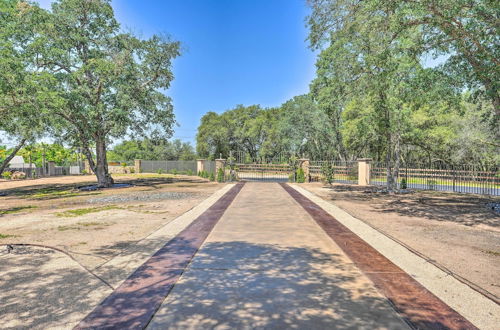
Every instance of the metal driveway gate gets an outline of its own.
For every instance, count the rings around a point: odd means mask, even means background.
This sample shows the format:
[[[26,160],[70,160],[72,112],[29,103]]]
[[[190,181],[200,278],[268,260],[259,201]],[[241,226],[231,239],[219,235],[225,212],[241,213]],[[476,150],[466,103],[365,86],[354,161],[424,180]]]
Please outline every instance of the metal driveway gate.
[[[237,180],[248,181],[278,182],[283,182],[294,181],[294,172],[289,164],[256,163],[251,163],[247,164],[243,163],[236,163],[234,167],[236,174]]]

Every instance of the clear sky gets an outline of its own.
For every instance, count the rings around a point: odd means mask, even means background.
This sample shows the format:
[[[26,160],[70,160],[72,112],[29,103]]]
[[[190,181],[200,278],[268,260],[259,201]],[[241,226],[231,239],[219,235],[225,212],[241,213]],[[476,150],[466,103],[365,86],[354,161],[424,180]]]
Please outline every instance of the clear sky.
[[[208,111],[222,112],[239,104],[247,105],[259,104],[265,107],[278,106],[294,96],[307,93],[309,84],[314,76],[315,54],[307,48],[305,18],[309,11],[304,0],[113,0],[112,4],[117,18],[123,27],[145,38],[156,33],[166,33],[182,43],[183,55],[174,61],[175,79],[167,92],[173,99],[176,117],[180,126],[175,129],[174,137],[194,143],[196,130],[202,115]],[[50,0],[40,0],[41,7],[50,8]]]

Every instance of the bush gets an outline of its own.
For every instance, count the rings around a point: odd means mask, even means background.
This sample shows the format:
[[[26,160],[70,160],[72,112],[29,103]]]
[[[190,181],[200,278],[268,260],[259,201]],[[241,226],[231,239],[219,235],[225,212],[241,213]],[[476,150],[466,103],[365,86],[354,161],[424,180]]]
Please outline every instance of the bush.
[[[2,176],[3,178],[8,180],[9,179],[11,178],[12,172],[8,171],[4,171],[2,174]]]
[[[157,174],[163,174],[164,170],[161,168],[160,167],[157,171]]]
[[[427,182],[428,189],[435,190],[437,185],[437,181],[436,180],[428,179]]]
[[[133,173],[131,174],[135,173],[135,168],[134,167],[130,167],[130,173]]]
[[[298,183],[304,183],[305,181],[305,174],[302,168],[298,168],[297,170],[296,181]]]
[[[88,174],[87,170],[83,169],[85,170],[82,170],[81,174],[82,172],[82,175],[87,175]]]
[[[215,175],[212,171],[209,176],[209,180],[211,181],[215,181]]]
[[[170,172],[170,173],[175,175],[178,174],[178,173],[177,169],[172,169]]]
[[[293,172],[289,174],[289,182],[295,182],[295,174],[297,173]]]
[[[403,189],[407,189],[407,182],[406,178],[402,178],[400,184],[400,188]]]
[[[186,171],[186,173],[188,176],[192,176],[193,175],[193,171],[190,169]]]
[[[335,168],[334,167],[333,163],[326,163],[322,166],[321,170],[326,182],[331,185],[334,181]]]
[[[217,182],[224,182],[224,170],[221,168],[220,167],[217,173]]]

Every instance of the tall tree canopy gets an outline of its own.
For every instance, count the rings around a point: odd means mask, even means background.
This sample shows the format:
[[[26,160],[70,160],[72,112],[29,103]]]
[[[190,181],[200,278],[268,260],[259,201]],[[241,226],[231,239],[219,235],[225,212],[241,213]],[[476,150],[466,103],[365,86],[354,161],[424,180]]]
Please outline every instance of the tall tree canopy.
[[[436,57],[444,56],[446,61],[443,67],[466,87],[483,94],[491,101],[498,121],[500,114],[500,96],[499,92],[500,76],[500,27],[499,23],[500,7],[495,0],[422,0],[418,1],[374,0],[363,1],[353,0],[307,0],[313,11],[309,19],[311,47],[318,48],[332,40],[332,35],[338,31],[352,29],[361,15],[366,18],[377,17],[384,12],[388,29],[384,31],[380,29],[380,25],[373,25],[373,20],[367,20],[365,26],[375,33],[387,33],[394,43],[404,34],[416,30],[420,35],[420,43],[418,48],[414,48],[415,55],[430,54]]]
[[[44,133],[44,122],[43,113],[55,103],[54,93],[49,90],[54,81],[52,76],[41,70],[36,61],[37,50],[39,49],[38,36],[38,29],[46,18],[46,13],[38,7],[27,3],[14,0],[2,0],[0,4],[0,131],[6,140],[15,143],[15,147],[11,148],[0,163],[0,173],[2,173],[5,167],[26,142],[32,141]]]
[[[54,127],[55,134],[74,146],[81,147],[96,175],[100,188],[109,186],[114,182],[108,172],[106,155],[107,145],[111,139],[131,134],[167,138],[171,136],[174,118],[171,100],[162,91],[170,86],[173,76],[171,71],[172,61],[179,53],[179,43],[162,36],[155,35],[145,40],[121,31],[119,24],[116,20],[109,0],[58,0],[53,3],[46,20],[39,30],[38,42],[45,47],[37,54],[37,63],[48,73],[55,78],[52,87],[59,97],[61,106],[50,113],[60,119]],[[95,161],[91,148],[95,148]]]
[[[466,86],[476,94],[490,99],[493,108],[491,125],[498,134],[498,88],[499,74],[497,61],[498,57],[498,26],[490,19],[498,15],[498,8],[491,1],[405,1],[309,0],[313,12],[309,18],[311,47],[321,49],[317,64],[317,77],[311,85],[311,92],[323,110],[328,114],[337,134],[335,142],[339,157],[348,158],[363,153],[384,160],[387,165],[387,181],[389,190],[396,188],[400,160],[405,157],[402,151],[417,148],[437,159],[452,161],[452,146],[458,129],[451,124],[464,112],[460,91]],[[442,68],[426,69],[421,64],[423,56],[430,54],[448,57]],[[473,2],[475,9],[469,8]]]

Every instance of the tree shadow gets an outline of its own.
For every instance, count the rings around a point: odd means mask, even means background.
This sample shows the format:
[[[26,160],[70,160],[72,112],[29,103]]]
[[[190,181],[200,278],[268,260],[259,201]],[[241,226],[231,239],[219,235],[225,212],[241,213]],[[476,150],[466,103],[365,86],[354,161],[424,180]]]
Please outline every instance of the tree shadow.
[[[17,247],[9,254],[0,254],[0,322],[2,329],[61,328],[69,328],[94,308],[94,307],[103,297],[111,292],[110,288],[86,271],[78,266],[66,256],[58,251],[34,247]],[[65,266],[61,266],[58,262],[66,262]]]
[[[205,244],[197,254],[149,325],[151,329],[202,328],[239,329],[244,328],[276,329],[289,328],[305,329],[362,328],[370,329],[385,328],[399,329],[407,327],[403,320],[393,310],[388,301],[377,293],[370,282],[350,263],[346,263],[346,259],[339,255],[325,253],[317,249],[284,247],[266,244],[253,244],[245,242],[216,242]]]
[[[420,218],[433,221],[448,221],[467,226],[484,225],[498,228],[500,225],[500,215],[487,206],[490,203],[500,202],[500,198],[491,196],[485,196],[462,194],[455,194],[443,192],[427,191],[417,191],[407,194],[398,194],[392,195],[382,192],[379,187],[340,186],[336,186],[330,187],[322,187],[329,190],[329,199],[334,200],[354,201],[364,203],[369,203],[372,210],[382,214],[395,214],[401,216]]]

